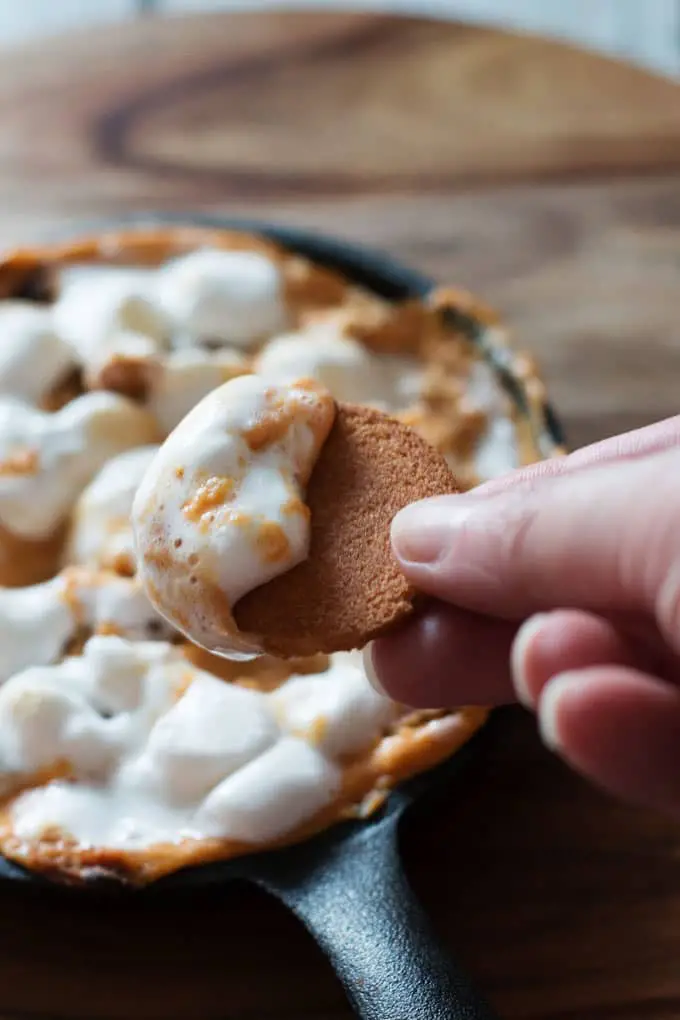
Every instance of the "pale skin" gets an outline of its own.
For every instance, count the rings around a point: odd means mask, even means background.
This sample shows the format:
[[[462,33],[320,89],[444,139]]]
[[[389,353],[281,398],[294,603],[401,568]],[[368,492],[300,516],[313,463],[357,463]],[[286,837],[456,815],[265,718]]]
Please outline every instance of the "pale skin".
[[[680,416],[492,481],[464,495],[440,497],[409,506],[393,520],[392,550],[410,582],[435,598],[427,611],[393,635],[374,644],[368,655],[380,686],[395,699],[419,707],[522,702],[536,714],[544,742],[578,771],[620,797],[680,816]]]

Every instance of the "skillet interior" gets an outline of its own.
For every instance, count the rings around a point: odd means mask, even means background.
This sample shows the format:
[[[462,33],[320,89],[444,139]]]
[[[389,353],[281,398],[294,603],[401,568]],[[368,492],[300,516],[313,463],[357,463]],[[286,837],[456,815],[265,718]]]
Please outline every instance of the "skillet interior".
[[[18,882],[39,889],[61,889],[72,893],[119,895],[133,890],[150,895],[200,890],[234,880],[259,880],[273,868],[287,870],[291,864],[306,862],[311,867],[327,856],[333,847],[364,840],[394,827],[406,808],[423,794],[443,788],[484,744],[498,727],[498,719],[494,720],[444,763],[407,781],[393,791],[383,808],[367,820],[338,823],[304,843],[278,850],[222,862],[203,864],[181,870],[139,889],[106,876],[93,875],[79,885],[66,885],[24,868],[4,858],[0,858],[0,880]],[[435,286],[429,277],[401,265],[382,253],[331,238],[292,228],[251,221],[200,215],[178,216],[158,214],[129,219],[82,224],[71,236],[152,226],[197,226],[244,231],[262,235],[326,267],[337,270],[352,281],[389,300],[425,297]],[[516,370],[512,352],[487,344],[484,324],[472,314],[462,315],[445,310],[443,314],[457,331],[465,332],[479,347],[520,412],[526,416],[531,405],[521,373]],[[538,423],[534,413],[534,428],[539,449],[547,456],[565,446],[557,416],[546,402],[540,409]]]

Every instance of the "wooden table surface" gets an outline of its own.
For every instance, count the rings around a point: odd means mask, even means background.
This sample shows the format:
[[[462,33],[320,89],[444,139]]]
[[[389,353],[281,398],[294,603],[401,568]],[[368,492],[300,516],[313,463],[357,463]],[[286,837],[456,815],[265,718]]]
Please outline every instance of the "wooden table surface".
[[[680,366],[680,88],[645,73],[551,43],[465,27],[376,17],[280,15],[217,15],[112,28],[4,56],[0,71],[0,231],[4,243],[34,238],[92,216],[156,209],[217,210],[315,227],[382,247],[434,275],[473,287],[504,310],[523,344],[540,357],[573,446],[677,412]],[[488,757],[473,766],[442,812],[426,812],[405,826],[404,847],[410,876],[445,941],[463,958],[506,1020],[676,1020],[680,1015],[680,829],[666,820],[615,804],[574,777],[539,747],[531,718],[516,711]],[[329,967],[300,926],[261,894],[239,889],[202,903],[107,907],[38,901],[15,889],[0,889],[0,1011],[5,1017],[130,1020],[340,1020],[351,1015]]]

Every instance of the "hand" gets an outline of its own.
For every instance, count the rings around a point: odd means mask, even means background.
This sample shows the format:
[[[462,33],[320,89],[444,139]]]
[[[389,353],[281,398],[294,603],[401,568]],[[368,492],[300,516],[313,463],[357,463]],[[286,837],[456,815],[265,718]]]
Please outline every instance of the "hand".
[[[507,703],[517,698],[537,712],[543,740],[577,769],[617,795],[680,814],[680,417],[508,475],[462,495],[440,497],[409,506],[393,520],[393,551],[409,581],[438,600],[396,634],[374,643],[367,655],[379,685],[395,699],[416,707]]]

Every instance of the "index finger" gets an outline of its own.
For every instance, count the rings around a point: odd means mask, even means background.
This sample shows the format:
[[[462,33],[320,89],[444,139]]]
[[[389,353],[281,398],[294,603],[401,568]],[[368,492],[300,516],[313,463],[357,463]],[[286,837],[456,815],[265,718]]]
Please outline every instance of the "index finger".
[[[475,488],[473,493],[481,498],[498,494],[524,485],[529,486],[539,480],[570,474],[610,463],[632,461],[680,446],[680,415],[630,432],[608,438],[586,446],[566,456],[552,458],[509,473],[489,481]]]

